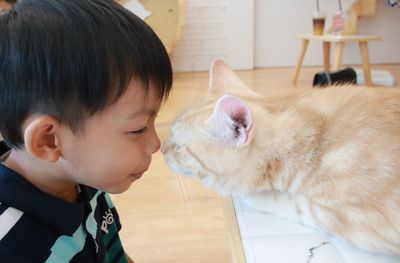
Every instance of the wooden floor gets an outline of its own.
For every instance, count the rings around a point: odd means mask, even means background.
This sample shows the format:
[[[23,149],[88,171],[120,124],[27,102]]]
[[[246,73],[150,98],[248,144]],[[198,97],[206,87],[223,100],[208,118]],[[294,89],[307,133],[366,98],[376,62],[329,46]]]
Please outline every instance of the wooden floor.
[[[126,252],[138,263],[146,262],[203,263],[214,262],[218,263],[231,262],[230,248],[225,224],[221,197],[212,191],[203,186],[197,181],[176,175],[170,171],[159,152],[154,155],[150,169],[142,179],[137,182],[125,193],[113,196],[114,202],[118,209],[123,226],[121,236]],[[207,89],[208,73],[185,73],[175,75],[173,91],[169,100],[162,109],[157,122],[157,126],[161,140],[165,139],[170,124],[178,112],[196,98],[205,94]],[[293,88],[290,83],[294,72],[294,68],[280,68],[276,69],[257,69],[253,71],[237,72],[246,84],[261,93],[269,93],[285,89]],[[298,88],[310,88],[313,76],[320,68],[303,68],[298,83]],[[382,69],[389,70],[396,78],[396,83],[400,83],[400,64],[396,65],[387,65],[373,66],[373,69]]]

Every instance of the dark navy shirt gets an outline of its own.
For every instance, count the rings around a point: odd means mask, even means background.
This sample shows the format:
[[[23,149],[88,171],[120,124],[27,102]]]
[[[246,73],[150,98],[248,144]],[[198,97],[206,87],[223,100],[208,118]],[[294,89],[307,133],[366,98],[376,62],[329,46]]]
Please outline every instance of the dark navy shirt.
[[[47,194],[41,191],[17,173],[1,164],[0,169],[0,262],[127,262],[118,233],[121,227],[118,215],[108,194],[87,186],[80,185],[80,191],[77,203],[70,203]],[[4,143],[0,141],[0,156],[4,155],[8,149]]]

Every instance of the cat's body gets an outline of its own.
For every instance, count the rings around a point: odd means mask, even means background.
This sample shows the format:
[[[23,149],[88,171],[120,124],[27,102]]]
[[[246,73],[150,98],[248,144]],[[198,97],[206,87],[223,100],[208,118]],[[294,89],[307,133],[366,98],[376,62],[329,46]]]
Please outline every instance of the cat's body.
[[[168,163],[175,171],[198,178],[208,185],[222,193],[244,193],[250,206],[259,210],[273,213],[286,218],[295,219],[307,225],[319,228],[364,248],[382,253],[400,255],[400,90],[351,87],[338,87],[312,90],[275,98],[264,97],[248,90],[220,60],[212,68],[211,87],[219,90],[220,94],[212,94],[204,101],[185,110],[173,124],[170,137],[164,142],[162,150]],[[223,93],[234,95],[220,97]]]

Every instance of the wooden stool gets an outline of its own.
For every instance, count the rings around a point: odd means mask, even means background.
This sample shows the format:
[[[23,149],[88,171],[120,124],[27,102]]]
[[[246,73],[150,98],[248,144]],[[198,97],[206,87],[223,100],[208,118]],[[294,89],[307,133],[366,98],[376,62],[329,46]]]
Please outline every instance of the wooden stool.
[[[319,36],[310,34],[305,34],[301,35],[297,35],[296,37],[302,39],[300,53],[298,57],[295,70],[295,74],[293,78],[293,84],[296,84],[298,79],[299,74],[310,39],[311,40],[317,40],[322,41],[323,45],[323,49],[324,71],[330,71],[330,51],[332,42],[336,43],[336,48],[332,67],[332,71],[338,70],[341,65],[343,54],[345,44],[351,42],[358,42],[360,50],[363,69],[365,77],[365,82],[367,86],[371,86],[372,84],[370,68],[368,48],[368,41],[375,40],[379,40],[382,38],[378,36],[366,35],[337,35],[323,35]]]

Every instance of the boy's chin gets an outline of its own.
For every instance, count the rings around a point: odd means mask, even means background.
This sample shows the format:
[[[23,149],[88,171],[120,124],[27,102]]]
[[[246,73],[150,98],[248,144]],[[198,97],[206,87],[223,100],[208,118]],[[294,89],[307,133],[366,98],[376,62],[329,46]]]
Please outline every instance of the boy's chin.
[[[101,189],[99,189],[110,194],[120,194],[126,192],[131,186],[134,181],[137,181],[135,180],[134,180],[129,183],[122,184],[120,185],[116,185],[109,187],[105,187]]]

